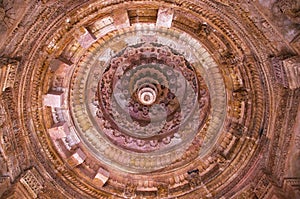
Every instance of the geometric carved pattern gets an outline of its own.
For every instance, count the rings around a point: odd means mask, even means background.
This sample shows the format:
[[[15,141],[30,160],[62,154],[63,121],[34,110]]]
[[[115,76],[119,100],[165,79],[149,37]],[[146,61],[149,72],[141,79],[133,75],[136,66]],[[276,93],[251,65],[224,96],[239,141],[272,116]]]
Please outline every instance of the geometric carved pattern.
[[[36,169],[35,168],[31,168],[33,169],[26,171],[24,176],[22,177],[21,177],[20,181],[33,198],[37,198],[38,195],[41,191],[43,187],[42,180],[40,175]]]
[[[17,198],[22,198],[27,199],[38,198],[39,194],[42,192],[43,186],[43,182],[44,180],[37,170],[34,167],[24,172],[19,180],[15,182],[11,188],[3,194],[3,198],[12,198],[10,199]]]

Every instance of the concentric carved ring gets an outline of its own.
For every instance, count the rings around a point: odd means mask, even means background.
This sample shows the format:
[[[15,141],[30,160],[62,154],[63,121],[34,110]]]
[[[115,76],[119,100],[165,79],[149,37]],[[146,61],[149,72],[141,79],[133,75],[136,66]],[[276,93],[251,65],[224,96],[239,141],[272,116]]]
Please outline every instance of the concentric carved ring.
[[[214,88],[214,81],[220,77],[218,72],[209,77],[205,68],[196,62],[198,55],[190,49],[184,50],[178,42],[179,33],[171,37],[166,34],[161,34],[159,29],[150,31],[155,31],[157,36],[156,42],[146,42],[141,39],[142,34],[149,34],[149,26],[147,31],[143,31],[143,27],[135,27],[123,31],[120,35],[117,31],[107,42],[112,46],[117,45],[120,40],[125,41],[126,45],[113,50],[109,48],[103,48],[102,44],[97,42],[93,44],[91,48],[79,63],[72,78],[72,88],[70,95],[72,116],[79,135],[95,154],[103,163],[108,162],[119,169],[134,172],[150,171],[165,167],[173,162],[191,161],[185,158],[181,161],[187,147],[196,144],[201,154],[205,154],[217,137],[212,134],[220,134],[215,129],[220,128],[222,124],[216,124],[210,130],[208,120],[219,120],[224,117],[224,112],[216,111],[224,108],[223,104],[225,96],[222,86],[214,89],[222,91],[212,97],[221,100],[216,105],[216,100],[211,104],[209,88]],[[139,99],[139,91],[145,91],[144,88],[157,97],[151,105],[143,104]],[[210,68],[217,67],[210,57]],[[204,51],[202,46],[198,44],[194,47]],[[215,107],[213,112],[209,111],[211,106]],[[80,101],[84,101],[84,106],[79,105]],[[145,166],[144,162],[150,163]]]
[[[153,87],[147,85],[143,88],[141,88],[138,92],[138,96],[139,102],[140,102],[144,105],[151,105],[155,102],[157,97],[157,93],[156,92],[154,88],[153,90]]]
[[[123,53],[111,59],[109,66],[105,70],[99,83],[99,89],[98,93],[99,105],[98,115],[100,119],[104,121],[104,133],[116,144],[124,148],[140,152],[148,152],[163,148],[170,143],[175,134],[180,129],[184,129],[190,119],[191,115],[196,114],[201,115],[196,111],[200,111],[204,113],[199,120],[202,121],[206,119],[209,113],[209,99],[208,90],[202,77],[196,74],[192,66],[181,56],[175,53],[169,47],[156,44],[147,44],[147,46],[130,47],[125,49]],[[131,141],[135,141],[137,145],[131,145]],[[206,103],[199,106],[201,100]],[[199,90],[206,94],[201,96]],[[125,138],[125,141],[119,139],[120,137]],[[198,122],[203,125],[205,122]],[[201,130],[201,125],[197,128]],[[199,89],[199,85],[204,85],[200,88]]]
[[[212,7],[215,3],[197,5],[191,1],[172,3],[160,1],[147,1],[147,12],[138,9],[144,2],[137,6],[127,2],[89,1],[57,19],[56,26],[39,40],[41,48],[35,48],[34,55],[37,59],[28,59],[27,70],[23,82],[31,82],[23,91],[24,109],[24,124],[29,129],[35,128],[35,134],[30,138],[39,158],[49,160],[50,164],[45,164],[47,170],[57,174],[57,182],[63,186],[65,182],[70,183],[81,193],[85,193],[94,198],[120,197],[155,198],[180,197],[194,190],[197,197],[210,197],[209,193],[223,193],[244,176],[249,169],[249,162],[255,160],[259,134],[264,132],[263,125],[267,118],[263,102],[265,95],[257,61],[257,49],[247,48],[255,43],[248,38],[243,43],[242,37],[249,36],[243,29],[232,30],[227,20],[239,16],[216,15]],[[138,14],[154,13],[149,22],[143,24]],[[128,10],[121,10],[128,5]],[[29,95],[30,103],[26,101]],[[49,103],[48,99],[54,99]]]

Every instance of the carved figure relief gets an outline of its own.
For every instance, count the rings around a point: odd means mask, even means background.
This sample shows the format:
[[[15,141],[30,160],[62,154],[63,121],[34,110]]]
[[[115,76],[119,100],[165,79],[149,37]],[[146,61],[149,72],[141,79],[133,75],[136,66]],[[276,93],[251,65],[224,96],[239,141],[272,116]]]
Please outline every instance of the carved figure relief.
[[[1,0],[0,3],[0,34],[4,32],[12,25],[14,20],[13,15],[15,14],[13,10],[13,7],[9,5],[9,1]]]

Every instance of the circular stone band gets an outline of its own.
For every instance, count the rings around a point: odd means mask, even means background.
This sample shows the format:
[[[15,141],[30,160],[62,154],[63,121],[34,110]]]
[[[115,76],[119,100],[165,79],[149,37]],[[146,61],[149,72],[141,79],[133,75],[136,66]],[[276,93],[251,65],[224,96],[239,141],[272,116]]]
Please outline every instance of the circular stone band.
[[[87,147],[89,147],[96,157],[104,163],[127,172],[138,173],[143,172],[147,172],[161,169],[177,161],[181,160],[187,148],[191,145],[193,140],[198,135],[204,139],[198,143],[200,150],[200,156],[204,156],[209,150],[218,137],[222,125],[226,112],[226,98],[224,84],[215,84],[216,79],[222,80],[221,74],[218,72],[208,75],[211,70],[219,71],[217,65],[200,43],[184,33],[180,32],[174,31],[170,32],[166,29],[145,25],[141,26],[133,26],[120,32],[115,32],[111,34],[111,38],[105,41],[105,45],[99,41],[93,44],[87,52],[87,55],[81,60],[76,68],[72,79],[70,97],[70,108],[73,120],[79,136]],[[143,35],[152,35],[155,31],[156,43],[161,45],[170,46],[181,54],[190,63],[194,66],[196,73],[201,74],[209,90],[212,90],[218,93],[211,96],[211,111],[209,117],[210,124],[203,120],[206,125],[206,129],[199,129],[198,126],[192,125],[199,123],[199,115],[194,115],[188,122],[186,129],[179,129],[176,135],[172,137],[166,137],[161,141],[168,144],[168,147],[145,153],[138,153],[134,151],[130,151],[122,150],[107,137],[108,134],[118,137],[118,132],[103,129],[103,120],[97,119],[97,106],[95,106],[94,91],[97,90],[98,83],[102,77],[101,75],[110,61],[117,52],[106,46],[113,46],[120,45],[120,41],[124,42],[120,51],[127,46],[143,43]],[[144,144],[140,140],[135,141],[125,139],[124,142],[129,142],[136,146]],[[155,140],[148,144],[153,147],[157,144]],[[199,110],[201,104],[207,104],[200,101]],[[180,162],[182,166],[186,162]],[[207,95],[210,93],[201,92]],[[112,56],[107,57],[108,53]],[[183,33],[186,37],[182,37]],[[190,107],[187,103],[186,107]],[[203,126],[203,124],[198,125]]]

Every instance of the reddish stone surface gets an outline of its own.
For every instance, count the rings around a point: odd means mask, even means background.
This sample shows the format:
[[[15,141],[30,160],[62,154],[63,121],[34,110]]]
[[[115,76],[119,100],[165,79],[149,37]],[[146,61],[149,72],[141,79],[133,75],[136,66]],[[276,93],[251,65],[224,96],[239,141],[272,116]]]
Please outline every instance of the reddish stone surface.
[[[0,198],[117,198],[171,198],[186,199],[209,198],[299,198],[300,175],[299,170],[300,145],[299,126],[300,101],[299,64],[300,43],[299,30],[299,1],[294,0],[238,1],[225,0],[127,1],[88,1],[46,0],[40,1],[2,0],[0,7]],[[129,117],[144,125],[151,121],[147,108],[161,100],[169,114],[168,121],[171,125],[158,135],[153,135],[151,129],[119,132],[116,126],[122,123],[115,115],[109,119],[109,114],[121,113],[108,104],[112,101],[106,93],[113,92],[117,76],[126,74],[129,64],[142,65],[151,58],[151,45],[160,50],[155,58],[158,64],[176,68],[185,64],[185,69],[181,71],[190,83],[197,79],[204,84],[193,87],[201,96],[199,106],[207,107],[209,98],[211,109],[202,109],[200,119],[185,122],[189,128],[180,130],[181,136],[171,131],[176,128],[175,115],[178,105],[171,95],[163,87],[158,89],[152,80],[171,82],[171,75],[166,71],[150,68],[134,71],[137,78],[132,78],[133,91],[156,93],[155,102],[150,104],[142,103],[138,92],[132,96],[137,105],[130,104]],[[196,124],[202,127],[185,146],[181,141]],[[140,49],[143,53],[134,51],[128,56],[121,56],[127,48]],[[171,51],[161,51],[161,46],[167,46]],[[99,85],[103,77],[106,81],[103,87]],[[161,151],[159,146],[173,146]],[[121,91],[128,83],[124,82],[120,87]],[[118,121],[111,126],[110,120]],[[151,134],[150,139],[142,133]],[[110,66],[119,69],[110,71]],[[122,127],[131,126],[132,121]],[[159,78],[149,78],[152,74]]]

